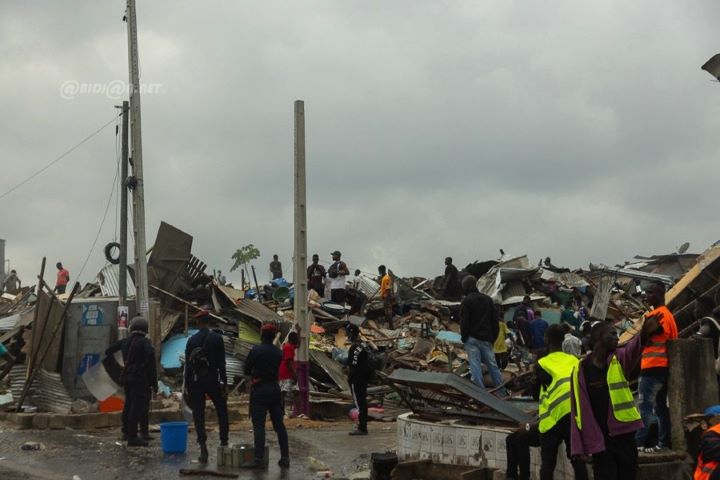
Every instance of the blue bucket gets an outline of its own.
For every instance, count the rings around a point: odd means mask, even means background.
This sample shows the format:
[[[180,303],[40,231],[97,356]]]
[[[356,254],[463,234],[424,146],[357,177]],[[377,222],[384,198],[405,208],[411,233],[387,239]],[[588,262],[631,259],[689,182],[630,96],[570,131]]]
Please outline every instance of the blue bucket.
[[[172,422],[160,423],[161,437],[161,443],[163,452],[167,454],[181,454],[186,453],[188,432],[188,422],[184,421],[176,421]]]

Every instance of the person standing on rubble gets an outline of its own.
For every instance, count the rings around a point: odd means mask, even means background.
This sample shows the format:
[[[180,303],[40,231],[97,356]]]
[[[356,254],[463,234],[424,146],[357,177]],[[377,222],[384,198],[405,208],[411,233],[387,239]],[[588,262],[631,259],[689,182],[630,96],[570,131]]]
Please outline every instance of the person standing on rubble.
[[[647,313],[645,317],[658,316],[662,330],[652,337],[642,352],[641,369],[638,384],[639,402],[638,406],[644,425],[636,434],[636,441],[639,448],[648,453],[653,453],[670,447],[670,423],[669,410],[667,404],[667,392],[669,365],[667,350],[667,341],[678,338],[678,332],[674,317],[670,311],[665,305],[665,286],[661,283],[656,283],[648,291],[646,300],[654,309]],[[656,418],[658,425],[658,445],[649,447],[646,443],[649,428]]]
[[[463,280],[462,287],[466,294],[460,305],[460,319],[461,339],[467,352],[472,381],[479,386],[484,388],[482,365],[486,365],[490,373],[494,387],[498,387],[502,382],[501,374],[496,361],[493,349],[493,345],[499,333],[498,317],[494,303],[490,297],[479,292],[476,285],[477,281],[474,276],[468,275]]]
[[[3,291],[12,294],[16,294],[21,288],[21,281],[17,275],[17,271],[13,269],[7,277],[3,283]]]
[[[272,323],[265,323],[261,328],[261,344],[253,347],[247,357],[244,368],[244,374],[250,378],[251,387],[250,396],[250,413],[252,421],[254,438],[254,461],[244,468],[264,468],[265,444],[265,424],[268,413],[277,436],[281,452],[281,457],[278,464],[281,468],[289,468],[289,455],[288,436],[283,421],[284,413],[283,409],[281,391],[278,381],[278,375],[283,356],[279,348],[273,344],[277,331],[276,325]]]
[[[345,327],[348,340],[352,343],[348,353],[348,379],[351,389],[353,400],[358,410],[358,424],[356,430],[349,432],[349,435],[368,435],[367,425],[368,419],[367,388],[373,374],[373,371],[369,356],[369,347],[360,340],[360,332],[359,327],[349,322]]]
[[[220,441],[222,446],[228,446],[229,430],[227,403],[228,391],[224,342],[221,336],[210,329],[210,315],[208,311],[203,310],[194,315],[200,330],[187,341],[185,352],[185,376],[186,396],[189,400],[188,404],[192,410],[197,439],[200,449],[199,463],[206,464],[208,460],[207,437],[205,429],[205,410],[206,396],[210,398],[215,408],[218,419]]]
[[[542,318],[542,314],[540,310],[536,310],[534,314],[535,319],[529,322],[529,327],[531,335],[531,349],[532,353],[539,357],[545,353],[546,346],[545,343],[545,334],[549,326],[549,324]]]
[[[345,304],[346,292],[346,276],[350,274],[348,267],[341,259],[341,252],[336,250],[332,254],[333,263],[329,268],[327,274],[330,280],[331,298],[331,302],[343,305]]]
[[[380,296],[383,301],[385,318],[389,329],[393,331],[393,314],[394,300],[392,279],[387,270],[385,265],[380,265],[378,269],[380,280]]]
[[[627,379],[640,362],[643,346],[649,344],[653,335],[662,330],[657,315],[646,318],[640,333],[624,346],[618,348],[618,337],[615,327],[608,321],[595,321],[591,331],[591,353],[580,360],[578,366],[573,371],[571,386],[571,452],[574,457],[592,455],[594,480],[636,480],[638,452],[636,447],[635,434],[643,425],[640,414],[635,404]]]
[[[459,271],[453,264],[453,259],[450,257],[445,257],[445,264],[446,266],[443,281],[443,298],[447,300],[458,300],[461,296],[459,277]]]
[[[151,399],[151,391],[157,393],[157,375],[154,349],[151,343],[146,337],[148,330],[148,323],[146,319],[140,316],[135,316],[131,321],[129,325],[130,336],[111,345],[105,352],[106,357],[111,357],[118,351],[122,351],[123,361],[123,367],[121,380],[125,396],[125,402],[122,414],[122,427],[123,441],[127,441],[128,447],[143,447],[148,446],[149,435],[148,428],[149,407]],[[138,436],[138,425],[141,431]]]
[[[283,277],[282,269],[282,265],[277,254],[273,254],[273,261],[269,265],[270,272],[272,276],[271,280],[275,280]]]
[[[564,353],[562,348],[565,331],[561,325],[552,325],[546,330],[545,335],[548,353],[537,361],[534,380],[535,392],[539,402],[539,424],[541,455],[541,469],[540,476],[541,480],[553,480],[560,443],[565,443],[567,455],[571,460],[576,480],[587,480],[588,476],[586,467],[584,462],[577,458],[572,458],[571,452],[570,423],[570,384],[572,371],[578,366],[578,357]]]
[[[325,293],[325,281],[326,272],[324,266],[319,264],[319,254],[313,254],[312,259],[312,263],[307,268],[308,289],[311,289],[318,293],[319,297],[324,297]]]
[[[67,285],[69,282],[69,271],[63,267],[62,262],[57,262],[56,267],[58,271],[56,281],[55,292],[58,294],[65,294]]]

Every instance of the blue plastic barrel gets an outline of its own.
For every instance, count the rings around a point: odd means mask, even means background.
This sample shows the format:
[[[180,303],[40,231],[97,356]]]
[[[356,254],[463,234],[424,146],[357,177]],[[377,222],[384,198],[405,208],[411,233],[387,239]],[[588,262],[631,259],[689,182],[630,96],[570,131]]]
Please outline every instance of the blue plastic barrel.
[[[161,437],[161,443],[163,452],[167,454],[181,454],[186,453],[188,432],[188,422],[184,421],[176,421],[172,422],[160,423]]]

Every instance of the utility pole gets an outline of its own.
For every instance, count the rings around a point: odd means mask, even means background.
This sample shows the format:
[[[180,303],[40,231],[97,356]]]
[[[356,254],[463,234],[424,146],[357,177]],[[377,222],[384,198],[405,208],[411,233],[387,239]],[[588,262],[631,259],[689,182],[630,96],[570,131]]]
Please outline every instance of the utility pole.
[[[296,100],[294,104],[294,283],[295,289],[294,312],[296,321],[300,327],[300,342],[298,352],[298,385],[300,396],[300,408],[302,413],[309,416],[309,359],[310,317],[308,313],[307,296],[307,229],[306,196],[305,151],[305,130],[304,101]]]
[[[127,196],[127,186],[126,182],[128,175],[129,143],[129,101],[123,101],[122,108],[122,141],[120,187],[121,188],[120,211],[120,239],[119,268],[119,288],[118,311],[118,338],[124,338],[127,336],[128,318],[129,315],[127,301],[127,227],[128,221]]]
[[[138,315],[142,315],[151,323],[154,319],[149,319],[149,294],[146,251],[144,189],[141,125],[141,116],[138,49],[137,38],[137,26],[135,0],[127,0],[127,9],[126,16],[128,36],[130,83],[130,120],[132,147],[133,174],[135,178],[135,184],[133,190],[133,215],[135,258],[135,274],[137,309]]]

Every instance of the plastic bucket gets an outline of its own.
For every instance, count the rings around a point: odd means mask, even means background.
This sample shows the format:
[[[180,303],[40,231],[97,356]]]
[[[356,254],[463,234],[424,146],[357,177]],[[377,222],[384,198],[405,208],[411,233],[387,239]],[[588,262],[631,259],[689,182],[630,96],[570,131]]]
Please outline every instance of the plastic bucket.
[[[181,454],[186,453],[188,432],[188,422],[182,421],[177,421],[173,422],[160,423],[161,437],[161,443],[163,452],[167,454]]]

